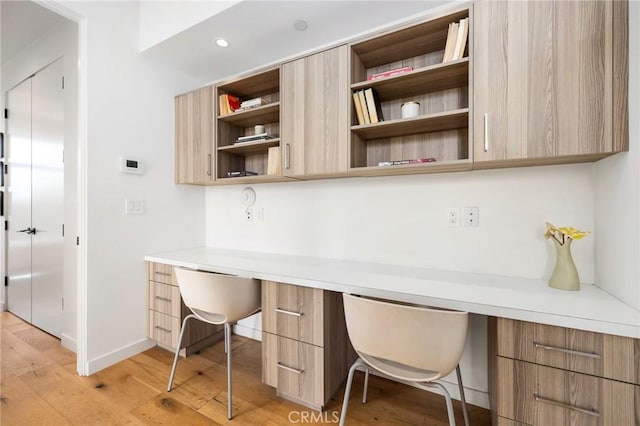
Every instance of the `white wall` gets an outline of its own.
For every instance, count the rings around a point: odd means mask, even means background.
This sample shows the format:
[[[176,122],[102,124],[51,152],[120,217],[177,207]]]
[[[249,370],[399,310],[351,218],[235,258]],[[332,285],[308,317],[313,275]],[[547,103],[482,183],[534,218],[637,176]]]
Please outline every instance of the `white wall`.
[[[139,18],[139,49],[143,51],[207,19],[240,2],[241,1],[221,1],[143,1],[139,2],[140,13]],[[221,34],[211,36],[225,36]]]
[[[76,337],[76,285],[77,251],[75,238],[77,231],[76,197],[77,193],[77,163],[76,159],[77,141],[77,25],[71,21],[63,20],[40,38],[30,44],[2,65],[2,96],[15,85],[60,57],[64,59],[65,90],[64,94],[65,122],[64,136],[65,140],[64,189],[65,198],[64,207],[65,234],[64,245],[64,276],[63,295],[65,302],[62,344],[75,351]]]
[[[159,251],[196,246],[204,244],[204,196],[202,188],[175,185],[173,181],[174,133],[173,99],[176,94],[203,83],[148,63],[138,51],[138,6],[136,2],[67,2],[63,5],[85,17],[87,36],[87,197],[86,204],[88,220],[86,235],[80,235],[80,243],[87,252],[87,291],[85,299],[87,315],[86,334],[88,338],[86,354],[88,362],[86,372],[90,373],[123,359],[150,345],[146,338],[147,311],[144,255]],[[120,174],[117,169],[117,158],[124,155],[134,156],[145,162],[145,172],[142,176]],[[124,197],[144,199],[146,214],[138,216],[124,215]]]
[[[629,48],[630,54],[629,75],[629,130],[630,148],[628,154],[618,155],[598,162],[595,167],[596,175],[596,237],[598,242],[595,255],[596,265],[596,281],[600,287],[640,311],[640,82],[640,28],[640,3],[632,0],[629,4]]]

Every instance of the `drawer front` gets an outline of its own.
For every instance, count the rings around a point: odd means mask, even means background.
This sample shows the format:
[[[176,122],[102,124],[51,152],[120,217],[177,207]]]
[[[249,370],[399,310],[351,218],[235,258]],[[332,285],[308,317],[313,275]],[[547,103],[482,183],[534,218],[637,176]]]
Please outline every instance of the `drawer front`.
[[[640,406],[640,387],[636,385],[510,359],[498,357],[498,372],[499,380],[497,409],[500,416],[530,425],[565,425],[596,426],[609,425],[613,426],[638,424],[639,420],[634,408]]]
[[[262,322],[264,331],[319,346],[324,346],[323,327],[323,290],[267,281],[263,281],[262,292]]]
[[[180,329],[180,319],[164,314],[150,310],[149,313],[150,317],[149,324],[149,337],[151,338],[160,344],[172,348],[177,348]]]
[[[178,287],[150,281],[149,296],[149,306],[152,310],[169,315],[176,318],[180,318],[181,314],[181,301]]]
[[[497,345],[498,355],[526,361],[636,384],[640,384],[640,339],[636,339],[534,323],[498,318]]]
[[[277,388],[278,395],[318,408],[324,406],[324,369],[323,358],[324,352],[323,348],[264,332],[263,333],[262,347],[263,361],[263,383]]]
[[[177,281],[175,275],[174,268],[172,265],[160,264],[162,263],[149,262],[149,280],[166,284],[170,285],[177,286]]]

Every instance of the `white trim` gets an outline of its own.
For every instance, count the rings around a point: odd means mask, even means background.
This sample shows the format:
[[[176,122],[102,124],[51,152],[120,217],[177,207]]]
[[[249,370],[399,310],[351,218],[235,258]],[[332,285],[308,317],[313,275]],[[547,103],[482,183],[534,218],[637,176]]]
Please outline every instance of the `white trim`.
[[[91,375],[105,368],[127,359],[133,356],[156,346],[156,341],[147,338],[145,338],[133,343],[122,347],[106,354],[100,356],[87,362],[87,371],[86,375]]]
[[[69,336],[64,333],[62,333],[61,338],[61,345],[75,353],[77,352],[77,340]]]
[[[0,302],[0,312],[3,312],[7,310],[5,302]]]
[[[263,333],[259,330],[237,324],[233,326],[232,332],[237,335],[249,338],[258,341],[262,341],[261,334]]]

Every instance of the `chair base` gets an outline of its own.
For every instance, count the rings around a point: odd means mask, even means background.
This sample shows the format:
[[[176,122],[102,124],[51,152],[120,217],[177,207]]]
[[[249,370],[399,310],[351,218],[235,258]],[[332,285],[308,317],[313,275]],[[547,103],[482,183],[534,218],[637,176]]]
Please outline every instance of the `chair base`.
[[[346,385],[340,420],[340,426],[344,426],[353,379],[355,371],[358,370],[365,372],[365,381],[363,393],[363,405],[367,400],[367,391],[370,366],[359,357],[350,368]],[[450,426],[455,426],[455,421],[452,398],[447,390],[441,383],[435,382],[426,382],[420,383],[401,380],[385,375],[384,373],[378,372],[382,377],[411,386],[417,387],[423,390],[428,390],[435,387],[444,395],[447,409]],[[456,370],[461,399],[465,426],[469,426],[468,414],[466,407],[466,401],[464,395],[464,390],[459,365]]]

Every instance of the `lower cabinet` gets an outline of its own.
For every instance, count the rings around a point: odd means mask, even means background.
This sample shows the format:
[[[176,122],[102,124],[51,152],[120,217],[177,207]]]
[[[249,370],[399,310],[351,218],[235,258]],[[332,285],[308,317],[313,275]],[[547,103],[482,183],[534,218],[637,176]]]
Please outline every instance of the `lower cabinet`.
[[[638,369],[640,365],[640,342],[635,339],[499,318],[495,321],[496,352],[494,360],[492,399],[492,408],[497,425],[594,425],[640,425],[640,386],[638,382]]]
[[[183,319],[190,314],[190,310],[186,307],[182,301],[176,279],[173,266],[151,262],[147,262],[148,304],[148,337],[156,341],[157,345],[172,352],[176,349]],[[186,327],[181,348],[182,355],[188,355],[224,338],[223,326],[217,326],[190,319]]]
[[[322,410],[326,403],[345,380],[349,369],[356,356],[347,335],[341,294],[334,292],[267,281],[263,281],[262,292],[262,315],[263,333],[262,348],[263,382],[277,389],[277,395],[317,410]]]

